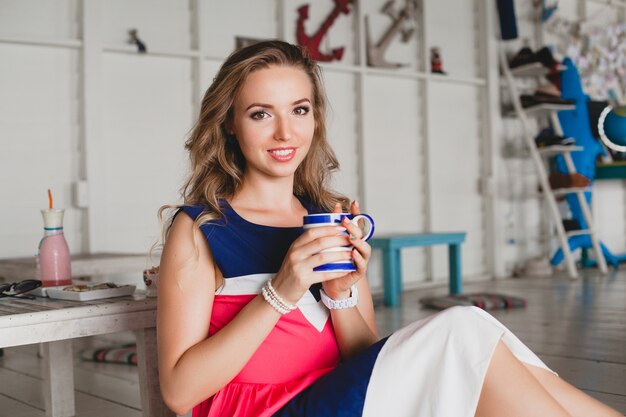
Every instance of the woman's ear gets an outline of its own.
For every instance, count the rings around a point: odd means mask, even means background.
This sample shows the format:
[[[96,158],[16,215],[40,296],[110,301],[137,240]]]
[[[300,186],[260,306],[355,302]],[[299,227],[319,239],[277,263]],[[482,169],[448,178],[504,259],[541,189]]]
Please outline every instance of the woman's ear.
[[[226,117],[226,119],[223,124],[225,131],[228,135],[234,135],[234,124],[232,118],[233,117]]]

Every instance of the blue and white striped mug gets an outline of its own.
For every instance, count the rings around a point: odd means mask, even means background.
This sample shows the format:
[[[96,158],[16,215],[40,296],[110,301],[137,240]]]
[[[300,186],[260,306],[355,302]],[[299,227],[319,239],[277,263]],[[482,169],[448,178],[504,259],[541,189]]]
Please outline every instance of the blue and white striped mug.
[[[343,218],[349,218],[353,223],[361,228],[363,232],[363,239],[368,240],[374,235],[375,223],[371,216],[364,214],[354,215],[346,213],[320,213],[316,214],[311,214],[304,216],[304,230],[316,227],[331,226],[341,225]],[[335,271],[339,272],[344,271],[348,272],[357,270],[352,260],[345,260],[322,265],[314,268],[314,271],[320,272]],[[322,252],[347,251],[352,251],[353,245],[346,245],[327,249]],[[341,234],[347,234],[346,231]]]

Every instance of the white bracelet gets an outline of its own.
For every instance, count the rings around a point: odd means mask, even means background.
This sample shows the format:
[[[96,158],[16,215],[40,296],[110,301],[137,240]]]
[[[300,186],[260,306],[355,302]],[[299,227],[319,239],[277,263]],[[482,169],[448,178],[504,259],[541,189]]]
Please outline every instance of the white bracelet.
[[[262,289],[262,294],[266,302],[268,302],[276,311],[282,315],[286,314],[290,311],[283,308],[277,303],[275,299],[272,298],[265,286]]]
[[[265,300],[278,312],[282,315],[286,314],[296,309],[298,305],[288,303],[279,295],[273,287],[270,278],[262,288],[262,294]]]
[[[324,305],[329,309],[344,309],[351,308],[356,306],[358,302],[358,291],[356,285],[351,286],[351,294],[349,298],[339,300],[335,300],[329,297],[322,289],[320,290],[321,300]]]

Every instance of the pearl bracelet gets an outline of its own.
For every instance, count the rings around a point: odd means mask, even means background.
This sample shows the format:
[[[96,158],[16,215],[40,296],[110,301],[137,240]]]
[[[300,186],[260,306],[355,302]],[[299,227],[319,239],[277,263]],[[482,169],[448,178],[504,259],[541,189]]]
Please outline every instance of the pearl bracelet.
[[[288,303],[278,294],[272,285],[270,278],[262,288],[262,294],[265,300],[278,312],[282,315],[286,314],[296,309],[298,305]]]

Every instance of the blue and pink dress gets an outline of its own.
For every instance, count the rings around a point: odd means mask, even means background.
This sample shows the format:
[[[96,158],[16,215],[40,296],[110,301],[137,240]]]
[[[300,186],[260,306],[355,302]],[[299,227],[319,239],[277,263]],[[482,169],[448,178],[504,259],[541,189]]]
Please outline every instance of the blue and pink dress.
[[[499,340],[503,340],[516,356],[525,363],[548,369],[543,363],[505,327],[484,311],[471,307],[454,307],[403,328],[347,361],[342,362],[329,312],[319,299],[320,284],[311,287],[298,303],[298,309],[282,316],[272,331],[237,376],[216,393],[193,408],[193,417],[230,417],[379,416],[384,415],[420,417],[474,416],[483,380],[493,352]],[[224,217],[202,225],[201,229],[209,243],[214,259],[224,278],[224,284],[215,294],[209,329],[209,337],[224,328],[248,302],[260,294],[261,288],[279,269],[291,244],[304,230],[300,227],[276,227],[254,224],[242,218],[224,200],[223,205]],[[181,209],[194,220],[205,210],[203,206],[185,206]],[[300,200],[310,213],[319,212],[305,201]]]

